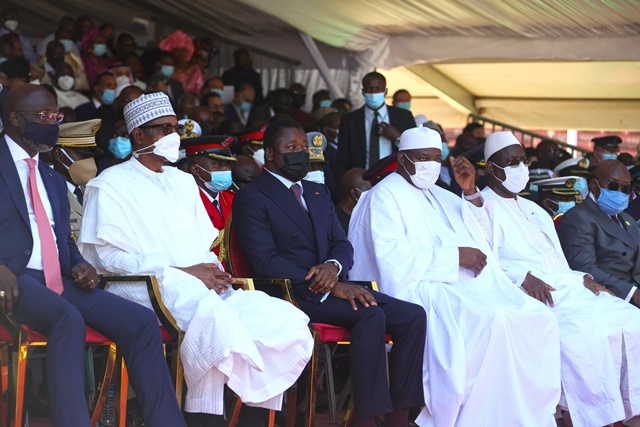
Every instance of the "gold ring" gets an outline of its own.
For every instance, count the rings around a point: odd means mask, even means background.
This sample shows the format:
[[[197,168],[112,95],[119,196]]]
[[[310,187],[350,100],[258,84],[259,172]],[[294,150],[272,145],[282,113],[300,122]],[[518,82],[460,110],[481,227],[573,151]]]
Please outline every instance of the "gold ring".
[[[5,291],[0,291],[0,298],[4,298],[6,294]]]
[[[92,279],[91,278],[90,283],[94,283],[94,279]]]

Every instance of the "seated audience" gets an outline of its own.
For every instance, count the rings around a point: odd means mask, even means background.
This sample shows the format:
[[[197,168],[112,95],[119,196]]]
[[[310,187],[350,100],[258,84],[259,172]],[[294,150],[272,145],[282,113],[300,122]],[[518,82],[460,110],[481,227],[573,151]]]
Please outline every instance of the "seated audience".
[[[233,100],[227,105],[224,112],[229,119],[238,120],[246,127],[249,125],[249,117],[255,97],[255,90],[250,84],[244,83],[235,88]]]
[[[554,414],[561,393],[559,336],[556,319],[547,308],[525,294],[505,275],[487,242],[483,229],[491,224],[482,197],[475,185],[475,168],[465,157],[456,158],[452,165],[455,179],[463,190],[463,199],[435,185],[440,171],[442,143],[440,135],[432,129],[420,127],[404,131],[400,140],[397,169],[360,198],[352,214],[349,233],[356,255],[349,277],[355,280],[375,280],[386,294],[421,305],[426,309],[428,318],[423,378],[426,404],[416,421],[417,425],[480,426],[510,426],[521,425],[550,426],[555,423]]]
[[[330,107],[332,103],[330,92],[326,89],[322,89],[314,93],[312,97],[312,112],[320,108]]]
[[[261,167],[263,167],[265,163],[263,142],[264,134],[267,126],[263,126],[258,128],[249,129],[237,134],[239,144],[241,148],[239,154],[243,154],[253,158],[256,163]]]
[[[404,89],[400,89],[394,93],[393,98],[392,104],[393,106],[407,110],[411,110],[411,99],[412,99],[411,95],[408,91]]]
[[[99,109],[108,106],[112,105],[115,100],[115,95],[116,83],[114,75],[110,73],[103,73],[98,75],[94,82],[91,101],[77,107],[76,108],[77,117],[79,121],[83,121],[100,117]]]
[[[558,229],[558,233],[563,250],[571,268],[590,274],[597,282],[603,285],[617,296],[640,307],[640,260],[638,256],[640,251],[640,231],[634,219],[624,211],[627,207],[632,189],[629,171],[622,163],[616,160],[601,160],[596,168],[594,177],[589,184],[589,195],[583,202],[565,213]]]
[[[574,426],[605,426],[640,414],[640,383],[628,382],[627,378],[635,378],[640,365],[636,360],[640,356],[634,343],[640,342],[640,311],[616,297],[590,275],[570,268],[564,255],[553,222],[547,213],[533,202],[517,195],[525,188],[528,178],[528,169],[524,162],[527,158],[523,147],[511,132],[496,132],[488,135],[485,146],[486,171],[490,177],[489,184],[482,192],[484,198],[493,202],[492,226],[487,236],[503,270],[512,282],[532,297],[547,305],[554,314],[560,328],[561,372],[563,395],[560,406],[568,409]]]
[[[290,277],[300,307],[314,322],[327,323],[350,329],[351,335],[349,350],[355,409],[355,426],[376,427],[375,416],[385,414],[385,427],[407,427],[409,409],[424,405],[421,385],[422,357],[424,346],[426,319],[422,308],[345,281],[353,260],[353,249],[338,222],[328,190],[323,186],[302,179],[310,169],[308,143],[304,130],[298,123],[290,120],[274,121],[264,132],[266,166],[259,176],[236,194],[233,204],[234,229],[254,277]],[[392,335],[393,344],[390,355],[388,378],[385,345],[385,332]]]
[[[75,76],[73,69],[70,65],[65,62],[61,62],[55,67],[54,82],[53,86],[55,90],[57,101],[59,108],[66,107],[74,110],[78,107],[82,105],[90,102],[88,98],[81,93],[74,90]]]
[[[246,49],[238,49],[233,53],[234,65],[235,66],[223,72],[222,79],[225,85],[239,87],[245,84],[250,84],[254,91],[254,98],[251,102],[258,106],[262,105],[264,101],[264,93],[260,74],[252,68],[253,66],[252,59],[249,53]]]
[[[194,52],[194,45],[193,41],[187,34],[179,29],[159,42],[159,48],[165,51],[170,52],[174,60],[174,73],[168,77],[180,82],[185,92],[199,95],[203,84],[202,70],[199,66],[191,62]]]
[[[253,158],[245,155],[236,155],[236,162],[232,163],[232,171],[233,185],[235,190],[239,190],[249,183],[259,175],[261,168]]]
[[[133,148],[133,157],[128,161],[108,168],[88,184],[85,196],[85,214],[80,239],[82,251],[102,273],[139,275],[152,274],[158,279],[163,302],[186,334],[180,348],[188,389],[184,409],[195,422],[211,422],[222,417],[224,386],[225,382],[246,405],[281,410],[282,393],[295,382],[310,358],[313,344],[307,325],[308,318],[291,304],[268,296],[264,293],[235,291],[231,287],[235,280],[223,270],[210,249],[218,234],[206,212],[193,177],[164,163],[178,160],[181,128],[165,94],[150,94],[142,96],[126,105],[124,113]],[[150,303],[146,290],[113,286],[109,289],[150,308]],[[245,420],[247,426],[257,426],[260,421]]]
[[[350,170],[343,176],[341,184],[340,200],[336,207],[336,213],[341,226],[348,236],[349,224],[352,212],[362,194],[372,188],[371,182],[363,179],[364,169],[359,168],[355,168]]]
[[[582,201],[582,195],[578,185],[587,185],[586,181],[582,178],[569,176],[565,177],[552,178],[536,181],[530,185],[530,193],[532,200],[536,200],[537,195],[537,204],[552,217],[564,214],[578,203]]]

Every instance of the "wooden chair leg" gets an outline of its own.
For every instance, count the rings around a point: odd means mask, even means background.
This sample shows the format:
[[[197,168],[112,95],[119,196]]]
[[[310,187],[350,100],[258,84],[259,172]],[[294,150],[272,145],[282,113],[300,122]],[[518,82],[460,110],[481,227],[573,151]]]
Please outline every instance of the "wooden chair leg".
[[[316,399],[315,386],[316,374],[319,356],[320,347],[321,345],[317,331],[313,330],[314,347],[309,367],[308,394],[307,407],[305,413],[305,427],[315,427],[315,407]]]
[[[115,344],[111,344],[108,348],[108,352],[106,361],[105,370],[100,391],[96,399],[96,401],[91,418],[91,425],[95,427],[99,419],[107,397],[112,379],[114,377],[114,373],[116,362],[116,352],[117,352]]]
[[[345,414],[341,427],[347,427],[351,426],[353,422],[354,412],[354,400],[353,395],[350,400],[347,408]]]
[[[18,427],[22,427],[25,414],[24,400],[25,392],[26,370],[28,350],[28,343],[22,341],[22,338],[18,345],[12,349],[12,358],[13,366],[11,370],[13,391],[15,404],[14,409],[13,426]]]
[[[0,349],[0,374],[1,378],[0,385],[0,391],[1,395],[0,402],[0,427],[10,427],[11,411],[11,391],[10,377],[9,350],[8,345],[2,345]]]
[[[326,388],[327,392],[329,409],[330,419],[330,423],[333,425],[337,424],[337,409],[333,371],[331,350],[329,345],[323,342],[322,347],[325,357],[324,359],[325,365],[326,383],[327,381]]]
[[[285,427],[295,427],[295,423],[297,412],[297,381],[287,391],[287,397],[286,422]]]
[[[239,417],[242,406],[242,402],[240,398],[236,394],[234,402],[232,406],[232,411],[231,415],[227,424],[228,427],[236,427]]]
[[[118,405],[118,421],[117,425],[120,427],[126,427],[127,404],[128,396],[128,389],[129,385],[128,380],[128,372],[123,358],[121,352],[118,355],[117,365],[120,371],[120,375],[118,383],[119,386],[116,390],[116,401]]]
[[[269,410],[268,427],[274,427],[275,425],[275,415],[276,411],[274,410]]]

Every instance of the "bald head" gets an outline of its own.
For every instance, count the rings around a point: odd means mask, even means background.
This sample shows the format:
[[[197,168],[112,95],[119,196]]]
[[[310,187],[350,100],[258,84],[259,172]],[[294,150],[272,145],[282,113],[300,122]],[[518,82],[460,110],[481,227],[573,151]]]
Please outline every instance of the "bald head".
[[[353,168],[346,172],[343,176],[341,183],[341,194],[340,207],[346,212],[350,214],[362,193],[371,189],[371,183],[362,178],[366,170],[359,168]]]
[[[616,185],[611,183],[617,183],[618,192],[631,187],[631,177],[628,169],[623,163],[617,160],[604,160],[599,162],[595,170],[594,176],[589,185],[589,189],[596,199],[599,197],[601,188],[615,189]]]
[[[260,174],[260,167],[252,158],[245,155],[236,155],[237,162],[231,163],[232,171],[233,181],[238,188],[239,189],[246,185],[252,180]]]

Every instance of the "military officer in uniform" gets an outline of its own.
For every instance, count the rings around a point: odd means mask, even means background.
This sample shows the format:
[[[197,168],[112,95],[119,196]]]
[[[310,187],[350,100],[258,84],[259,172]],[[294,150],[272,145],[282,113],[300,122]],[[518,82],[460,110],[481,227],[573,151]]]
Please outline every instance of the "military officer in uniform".
[[[70,206],[70,220],[72,236],[76,242],[81,228],[83,213],[83,198],[85,186],[88,181],[96,176],[97,168],[94,156],[103,154],[102,150],[96,144],[95,135],[101,125],[101,119],[94,119],[81,122],[66,123],[59,126],[60,135],[56,145],[51,153],[52,167],[65,178],[68,190],[68,195]]]
[[[530,184],[530,193],[537,196],[537,203],[548,213],[555,219],[559,215],[563,214],[573,207],[578,203],[582,202],[583,198],[580,189],[580,185],[587,185],[583,178],[576,176],[567,176],[540,180]]]
[[[591,139],[594,144],[594,151],[581,158],[571,158],[560,163],[553,171],[560,176],[567,176],[572,175],[585,176],[588,180],[599,162],[603,160],[616,160],[620,152],[619,144],[622,143],[622,139],[614,134]]]

